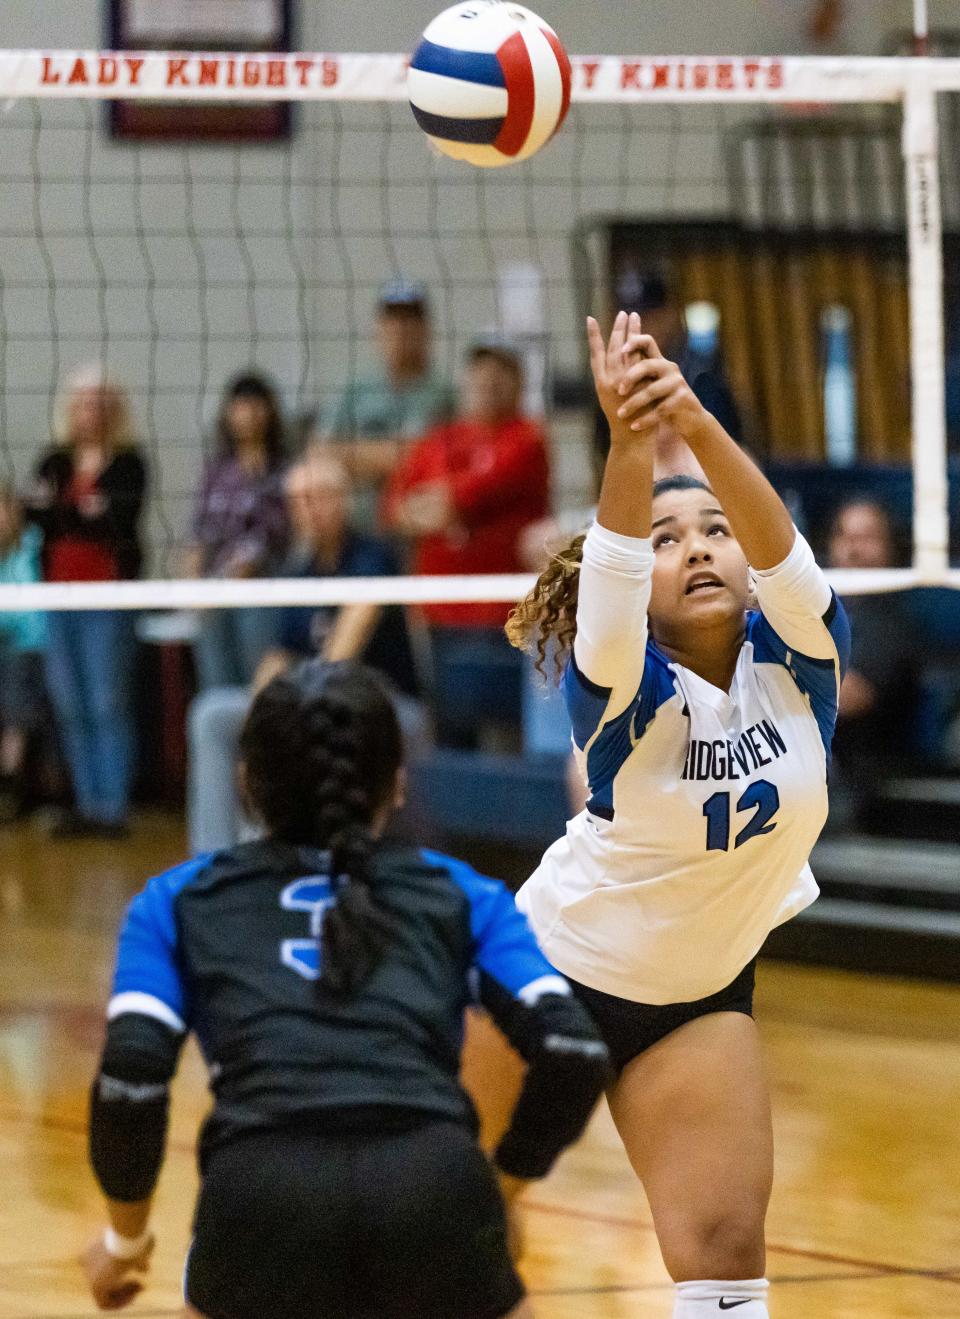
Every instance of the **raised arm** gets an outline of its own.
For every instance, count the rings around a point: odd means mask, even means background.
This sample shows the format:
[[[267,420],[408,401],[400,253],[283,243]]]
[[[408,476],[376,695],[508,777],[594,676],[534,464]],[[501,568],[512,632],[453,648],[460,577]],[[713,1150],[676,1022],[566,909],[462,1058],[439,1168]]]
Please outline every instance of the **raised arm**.
[[[629,364],[625,351],[630,332],[639,333],[639,318],[621,312],[605,345],[597,322],[589,317],[587,327],[593,377],[598,399],[610,424],[611,443],[604,474],[596,520],[585,540],[578,595],[576,639],[574,645],[575,672],[565,684],[577,744],[583,747],[601,721],[617,716],[636,695],[643,674],[653,557],[650,539],[654,451],[650,427],[638,434],[618,417],[619,387]]]
[[[699,463],[752,567],[763,572],[784,562],[792,550],[796,533],[788,510],[761,471],[698,400],[675,363],[666,360],[651,336],[631,331],[623,348],[631,360],[617,387],[622,397],[617,413],[618,422],[638,434],[648,434],[651,426],[663,422],[683,440]]]
[[[655,430],[641,418],[638,423],[620,415],[628,388],[624,384],[632,378],[630,354],[636,350],[630,346],[640,337],[640,318],[620,311],[616,319],[608,343],[604,344],[599,325],[593,317],[588,318],[587,327],[591,366],[597,396],[610,428],[611,444],[605,467],[597,513],[597,524],[620,535],[641,539],[650,538]]]
[[[764,626],[772,630],[766,644],[760,644],[763,628],[754,636],[755,652],[785,662],[788,649],[812,659],[831,661],[832,671],[826,684],[835,712],[836,692],[829,687],[845,670],[849,648],[849,629],[843,612],[804,538],[799,535],[785,506],[762,472],[697,399],[676,365],[664,359],[653,338],[630,329],[623,351],[631,359],[617,388],[625,397],[617,411],[619,422],[642,435],[663,422],[669,443],[684,442],[714,491],[751,566]]]

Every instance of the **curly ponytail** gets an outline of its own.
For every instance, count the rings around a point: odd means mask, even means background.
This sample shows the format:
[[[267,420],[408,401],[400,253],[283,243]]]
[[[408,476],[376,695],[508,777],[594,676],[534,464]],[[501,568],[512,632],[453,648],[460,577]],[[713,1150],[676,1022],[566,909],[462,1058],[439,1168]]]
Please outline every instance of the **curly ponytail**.
[[[533,589],[511,612],[505,628],[507,637],[511,645],[534,656],[535,669],[546,679],[547,652],[553,642],[554,677],[558,680],[572,651],[575,635],[580,572],[585,534],[579,534],[562,550],[554,554],[551,562],[538,579]]]
[[[241,733],[240,747],[249,801],[276,841],[328,849],[335,899],[323,918],[320,988],[339,995],[352,994],[369,977],[398,931],[396,919],[377,901],[374,890],[372,821],[390,799],[402,761],[402,738],[393,705],[376,675],[359,664],[312,660],[271,681],[256,698]]]
[[[584,541],[586,533],[575,536],[566,548],[554,554],[551,562],[538,579],[531,593],[516,606],[509,616],[505,629],[510,645],[534,656],[535,667],[545,679],[548,652],[553,648],[554,676],[558,681],[572,652],[576,634],[576,619]],[[713,493],[706,481],[687,473],[675,473],[653,482],[652,499],[667,493],[697,489]]]

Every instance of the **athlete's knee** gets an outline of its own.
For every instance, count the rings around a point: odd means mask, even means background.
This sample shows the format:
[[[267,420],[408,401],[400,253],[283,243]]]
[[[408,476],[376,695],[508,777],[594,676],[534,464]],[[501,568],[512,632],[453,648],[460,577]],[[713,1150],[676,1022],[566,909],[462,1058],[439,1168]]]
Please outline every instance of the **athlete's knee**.
[[[755,1278],[761,1276],[765,1268],[764,1211],[762,1206],[745,1205],[701,1214],[671,1240],[662,1242],[665,1263],[675,1282],[709,1278]]]

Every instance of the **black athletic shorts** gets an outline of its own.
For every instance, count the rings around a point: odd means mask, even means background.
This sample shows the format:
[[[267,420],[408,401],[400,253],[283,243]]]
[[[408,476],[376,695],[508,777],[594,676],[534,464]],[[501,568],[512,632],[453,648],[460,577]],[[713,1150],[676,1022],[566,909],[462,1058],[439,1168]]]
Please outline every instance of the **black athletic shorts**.
[[[208,1319],[500,1319],[521,1301],[525,1291],[508,1254],[505,1211],[493,1173],[470,1132],[457,1123],[430,1119],[410,1129],[380,1133],[312,1134],[283,1130],[257,1132],[233,1140],[211,1152],[204,1171],[185,1279],[186,1300]]]
[[[618,1073],[634,1058],[686,1023],[709,1014],[727,1011],[739,1012],[752,1017],[756,959],[753,959],[726,989],[700,1000],[662,1005],[650,1005],[619,998],[585,986],[567,977],[577,996],[590,1013],[610,1051],[613,1066]]]

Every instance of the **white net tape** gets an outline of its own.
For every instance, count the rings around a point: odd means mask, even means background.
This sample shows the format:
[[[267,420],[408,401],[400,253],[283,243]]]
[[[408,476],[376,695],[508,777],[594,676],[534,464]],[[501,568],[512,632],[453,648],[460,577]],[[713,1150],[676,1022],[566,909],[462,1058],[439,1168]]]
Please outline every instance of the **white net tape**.
[[[756,105],[896,104],[902,107],[910,293],[914,510],[914,567],[908,570],[832,574],[835,586],[846,593],[881,592],[917,585],[960,585],[960,572],[948,568],[948,492],[944,412],[942,232],[937,124],[938,94],[960,91],[960,60],[580,56],[574,58],[573,99],[582,106],[614,106],[629,116],[630,107]],[[179,52],[0,51],[0,101],[9,107],[20,100],[138,100],[202,103],[283,101],[388,104],[405,100],[406,59],[399,55],[303,53],[284,56]],[[126,608],[198,608],[373,601],[387,603],[516,599],[531,583],[527,576],[217,581],[161,580],[113,583],[0,586],[0,610]],[[588,119],[581,132],[589,140]]]
[[[406,100],[406,55],[304,53],[284,55],[194,52],[0,51],[0,96],[174,100],[192,102],[262,100],[401,101]],[[897,102],[919,87],[931,93],[960,90],[960,62],[952,59],[681,56],[598,56],[572,56],[574,100],[597,103],[730,102]]]
[[[193,609],[298,606],[336,606],[352,603],[412,605],[457,602],[514,602],[532,588],[536,578],[525,573],[460,576],[334,577],[233,580],[210,579],[16,585],[0,587],[0,610]],[[946,585],[960,590],[960,569],[929,575],[912,569],[830,570],[826,576],[840,595],[879,594],[922,586]]]

